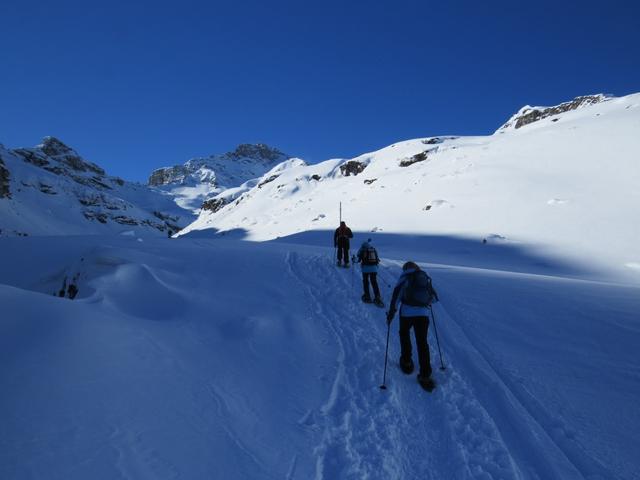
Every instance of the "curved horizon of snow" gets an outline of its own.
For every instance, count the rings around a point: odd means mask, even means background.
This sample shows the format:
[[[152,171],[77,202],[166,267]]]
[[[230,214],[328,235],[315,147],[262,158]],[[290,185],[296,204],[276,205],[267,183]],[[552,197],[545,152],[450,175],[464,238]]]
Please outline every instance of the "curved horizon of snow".
[[[179,235],[187,235],[194,231],[211,229],[216,232],[245,229],[250,240],[268,240],[310,230],[334,229],[338,223],[338,205],[342,201],[342,216],[353,229],[361,231],[447,235],[475,238],[480,242],[489,235],[496,235],[590,266],[597,266],[603,276],[638,282],[637,270],[628,266],[640,262],[640,221],[640,200],[637,187],[640,182],[640,168],[637,159],[640,154],[640,94],[634,94],[552,116],[519,128],[479,137],[432,137],[405,141],[350,159],[367,166],[359,175],[343,176],[339,168],[349,160],[333,160],[286,170],[274,181],[244,192],[231,204],[215,213],[204,212]],[[411,161],[425,152],[427,158],[405,167],[399,165],[402,160]]]
[[[189,239],[143,239],[125,236],[0,238],[0,302],[4,308],[0,323],[0,420],[3,429],[0,468],[1,478],[126,478],[149,479],[178,478],[372,478],[633,479],[640,467],[635,450],[640,440],[640,416],[636,407],[640,386],[638,355],[640,294],[638,288],[557,277],[550,266],[542,276],[525,271],[540,259],[515,261],[514,253],[502,255],[520,266],[520,273],[490,268],[499,259],[484,249],[485,261],[473,268],[431,263],[436,248],[449,255],[473,246],[442,241],[427,251],[411,238],[385,237],[379,282],[386,303],[404,258],[395,254],[412,255],[430,274],[442,300],[434,308],[446,370],[441,372],[432,327],[429,339],[437,389],[430,395],[398,370],[397,318],[391,332],[387,391],[380,390],[387,329],[383,310],[361,303],[358,271],[335,268],[332,248],[287,243]],[[75,279],[80,292],[75,300],[54,297],[65,279]],[[488,247],[505,252],[508,247],[498,243]]]

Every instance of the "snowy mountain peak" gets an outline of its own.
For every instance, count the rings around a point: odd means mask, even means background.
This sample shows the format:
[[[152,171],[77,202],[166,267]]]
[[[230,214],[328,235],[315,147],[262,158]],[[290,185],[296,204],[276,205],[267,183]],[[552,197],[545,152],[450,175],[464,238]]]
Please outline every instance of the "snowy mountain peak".
[[[45,136],[41,144],[36,146],[36,148],[41,150],[45,154],[50,156],[54,156],[66,154],[77,154],[74,150],[55,137],[49,136]]]
[[[256,144],[240,144],[232,151],[207,157],[197,157],[189,160],[183,164],[158,169],[152,172],[148,182],[152,186],[161,186],[174,184],[183,185],[193,185],[203,183],[208,183],[215,187],[224,186],[228,187],[235,186],[253,177],[263,175],[265,166],[270,168],[291,157],[281,151],[262,143]],[[225,171],[229,175],[216,175]],[[247,165],[254,167],[247,169]]]
[[[232,151],[207,157],[199,157],[191,159],[183,164],[158,169],[152,172],[148,182],[150,186],[159,188],[170,193],[175,196],[179,205],[195,212],[199,211],[205,201],[228,189],[237,187],[252,179],[260,178],[267,172],[290,157],[281,151],[262,143],[256,144],[241,144]]]
[[[261,143],[256,144],[240,144],[234,151],[226,153],[225,156],[234,159],[240,159],[242,158],[260,160],[268,162],[282,161],[290,157],[289,156],[277,149]]]
[[[562,103],[558,105],[549,107],[533,107],[529,105],[524,106],[496,131],[499,132],[520,128],[548,117],[558,115],[562,113],[594,105],[608,100],[612,98],[610,95],[602,94],[579,96],[570,101]]]

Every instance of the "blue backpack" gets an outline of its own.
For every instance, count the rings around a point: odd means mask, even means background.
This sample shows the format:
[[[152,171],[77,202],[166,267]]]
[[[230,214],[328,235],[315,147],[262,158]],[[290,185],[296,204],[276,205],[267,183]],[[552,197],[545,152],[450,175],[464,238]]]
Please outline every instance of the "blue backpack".
[[[401,300],[403,304],[410,306],[425,307],[430,306],[434,299],[437,299],[437,294],[432,286],[431,279],[423,270],[417,270],[407,276],[407,284],[404,290],[403,295]]]

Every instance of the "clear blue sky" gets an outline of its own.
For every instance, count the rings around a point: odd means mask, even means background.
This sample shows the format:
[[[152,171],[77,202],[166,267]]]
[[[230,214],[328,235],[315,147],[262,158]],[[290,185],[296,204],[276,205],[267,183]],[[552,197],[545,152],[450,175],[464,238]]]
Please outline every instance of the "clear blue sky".
[[[601,92],[623,95],[640,91],[640,2],[518,1],[299,1],[57,1],[4,0],[0,5],[0,142],[10,147],[36,145],[45,134],[57,136],[112,174],[133,180],[145,180],[153,168],[183,162],[192,157],[227,151],[239,143],[264,142],[311,161],[352,156],[404,139],[440,134],[489,134],[523,104],[552,105],[579,95]]]

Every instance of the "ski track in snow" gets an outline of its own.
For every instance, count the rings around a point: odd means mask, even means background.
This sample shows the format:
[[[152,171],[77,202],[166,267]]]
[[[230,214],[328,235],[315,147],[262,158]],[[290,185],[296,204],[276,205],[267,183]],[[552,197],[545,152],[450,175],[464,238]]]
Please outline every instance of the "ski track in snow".
[[[339,352],[330,395],[316,416],[322,423],[322,435],[317,450],[316,479],[345,478],[391,478],[395,479],[430,478],[518,479],[520,475],[491,418],[474,396],[472,389],[457,372],[452,362],[445,373],[435,370],[435,379],[441,386],[430,395],[422,391],[415,380],[415,374],[405,377],[397,368],[398,346],[397,331],[391,331],[387,377],[388,391],[382,392],[378,387],[382,374],[386,333],[383,310],[353,301],[360,296],[360,273],[336,268],[332,263],[320,257],[304,260],[294,253],[287,256],[288,271],[298,279],[311,301],[314,316],[325,319],[339,346]],[[325,280],[339,276],[338,286]],[[329,296],[334,296],[334,303],[322,302]],[[344,311],[337,311],[332,304],[344,306]],[[437,369],[436,358],[432,347],[432,358]],[[381,289],[386,283],[385,278],[380,278]],[[397,321],[391,326],[397,328]]]

